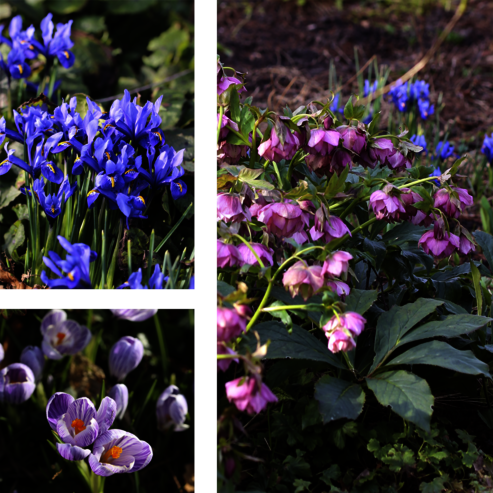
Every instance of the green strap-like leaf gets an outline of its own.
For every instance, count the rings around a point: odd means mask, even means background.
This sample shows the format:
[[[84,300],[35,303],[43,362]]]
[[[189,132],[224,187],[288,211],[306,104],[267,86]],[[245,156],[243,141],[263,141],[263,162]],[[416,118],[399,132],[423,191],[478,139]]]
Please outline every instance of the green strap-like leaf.
[[[365,400],[365,395],[363,390],[360,385],[326,375],[321,378],[315,385],[315,398],[319,404],[319,410],[322,416],[324,424],[341,418],[356,419],[362,411]]]
[[[430,422],[434,400],[433,396],[427,382],[423,379],[407,371],[400,370],[383,373],[373,378],[366,378],[368,386],[374,393],[378,401],[384,406],[389,406],[398,414],[403,418],[430,432]]]

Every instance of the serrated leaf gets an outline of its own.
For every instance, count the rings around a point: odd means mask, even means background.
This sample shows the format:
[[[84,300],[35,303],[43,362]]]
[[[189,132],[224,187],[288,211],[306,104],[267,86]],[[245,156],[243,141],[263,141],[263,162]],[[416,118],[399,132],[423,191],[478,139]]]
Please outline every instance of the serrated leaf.
[[[374,393],[378,401],[384,406],[390,406],[392,410],[408,421],[413,423],[427,431],[430,431],[430,421],[434,399],[428,384],[425,380],[407,371],[400,370],[398,371],[392,371],[380,374],[375,377],[366,379],[368,386]]]

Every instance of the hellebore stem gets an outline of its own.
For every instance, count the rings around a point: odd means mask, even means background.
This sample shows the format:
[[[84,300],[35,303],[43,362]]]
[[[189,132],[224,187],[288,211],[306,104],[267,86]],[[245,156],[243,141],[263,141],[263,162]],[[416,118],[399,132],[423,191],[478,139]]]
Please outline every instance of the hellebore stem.
[[[220,106],[219,111],[219,117],[217,127],[217,143],[219,143],[219,140],[222,122],[223,115],[224,111],[224,107],[222,106]]]
[[[256,252],[250,244],[249,242],[239,235],[237,234],[234,235],[234,236],[240,239],[250,250],[253,254],[257,260],[259,264],[262,269],[265,268],[265,267],[262,261]]]

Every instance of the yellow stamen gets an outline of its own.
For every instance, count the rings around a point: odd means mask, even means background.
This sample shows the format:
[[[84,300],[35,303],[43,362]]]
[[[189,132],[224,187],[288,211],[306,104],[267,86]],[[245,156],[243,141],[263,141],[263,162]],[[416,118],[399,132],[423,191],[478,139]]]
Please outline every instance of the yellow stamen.
[[[50,164],[48,163],[46,164],[53,173],[54,175],[55,173],[54,167]]]
[[[110,156],[109,152],[105,152],[105,156],[106,155],[108,160],[110,160]]]
[[[98,194],[100,193],[96,190],[94,189],[90,191],[89,191],[87,195],[89,197],[91,195],[96,193]]]
[[[18,64],[20,65],[17,65],[20,73],[22,76],[23,70],[22,65]]]
[[[110,177],[111,183],[112,183],[112,187],[116,186],[115,185],[115,181],[114,177]]]
[[[100,460],[100,462],[105,463],[109,462],[110,460],[119,458],[122,452],[122,448],[115,446],[112,447],[112,448],[105,452],[102,456]]]
[[[2,166],[7,163],[8,163],[8,159],[5,160],[0,163],[0,166]]]
[[[65,145],[70,145],[70,142],[64,141],[59,143],[58,142],[58,146]]]
[[[55,212],[55,210],[54,206],[52,206],[51,211],[54,215]]]
[[[127,174],[132,172],[136,172],[136,169],[132,169],[134,168],[130,169],[124,172],[124,175],[128,175]]]
[[[181,193],[183,190],[183,188],[181,184],[180,183],[176,183],[176,184],[179,188]]]
[[[138,197],[143,203],[145,206],[145,201],[143,197],[142,196],[138,196]]]
[[[104,130],[105,130],[109,127],[114,127],[114,126],[110,124],[106,124],[103,129]]]
[[[154,134],[158,136],[161,142],[162,142],[162,137],[160,133],[158,132],[153,132]]]
[[[69,59],[69,55],[68,51],[64,51],[64,53],[67,59]]]
[[[75,435],[79,435],[78,434],[86,429],[86,426],[85,426],[83,421],[79,419],[74,419],[76,420],[73,420],[71,425],[75,430]]]
[[[74,281],[74,275],[73,277],[72,273],[68,273],[68,275],[67,275],[70,280],[73,281]]]

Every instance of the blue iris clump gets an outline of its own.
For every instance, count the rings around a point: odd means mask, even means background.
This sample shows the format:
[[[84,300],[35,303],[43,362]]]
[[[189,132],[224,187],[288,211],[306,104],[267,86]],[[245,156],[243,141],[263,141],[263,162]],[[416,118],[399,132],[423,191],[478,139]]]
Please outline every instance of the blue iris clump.
[[[389,94],[394,105],[400,112],[409,112],[413,106],[416,106],[422,119],[425,120],[434,113],[434,105],[431,104],[429,90],[429,84],[425,83],[424,81],[418,80],[413,83],[407,82],[403,84],[399,79],[391,89]]]

